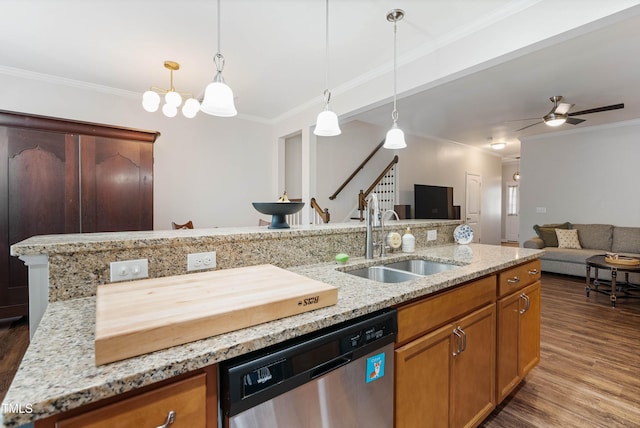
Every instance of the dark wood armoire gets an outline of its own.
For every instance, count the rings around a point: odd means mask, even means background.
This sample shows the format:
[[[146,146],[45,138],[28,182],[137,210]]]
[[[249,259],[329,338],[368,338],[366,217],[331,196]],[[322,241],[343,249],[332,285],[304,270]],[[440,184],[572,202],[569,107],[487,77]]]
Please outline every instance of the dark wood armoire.
[[[160,133],[2,111],[0,111],[0,319],[28,315],[28,293],[27,270],[22,261],[10,255],[10,245],[35,235],[96,232],[153,230],[153,144]]]

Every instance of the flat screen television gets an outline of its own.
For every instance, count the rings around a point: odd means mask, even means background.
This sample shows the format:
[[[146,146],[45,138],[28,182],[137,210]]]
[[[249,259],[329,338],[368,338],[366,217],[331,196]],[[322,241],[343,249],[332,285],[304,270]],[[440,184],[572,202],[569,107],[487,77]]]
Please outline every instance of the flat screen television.
[[[453,188],[450,187],[414,184],[415,219],[453,219],[456,217],[453,202]]]

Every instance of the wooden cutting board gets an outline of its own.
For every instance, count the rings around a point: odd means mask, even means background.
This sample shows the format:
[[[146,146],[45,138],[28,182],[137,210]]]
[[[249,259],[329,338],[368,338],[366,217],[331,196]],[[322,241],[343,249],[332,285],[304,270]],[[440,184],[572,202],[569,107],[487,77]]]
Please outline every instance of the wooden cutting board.
[[[99,365],[132,357],[289,316],[332,305],[337,303],[337,288],[332,286],[271,265],[259,265],[247,267],[102,285],[97,289],[96,306],[95,361]]]

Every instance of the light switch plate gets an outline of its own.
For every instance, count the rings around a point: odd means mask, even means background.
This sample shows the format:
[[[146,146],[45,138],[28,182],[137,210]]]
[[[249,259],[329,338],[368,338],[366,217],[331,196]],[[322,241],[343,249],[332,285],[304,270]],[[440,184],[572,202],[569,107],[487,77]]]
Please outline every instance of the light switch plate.
[[[131,260],[112,262],[110,264],[110,282],[126,281],[135,279],[146,278],[148,277],[148,259],[137,259],[135,260]]]
[[[427,233],[427,239],[428,241],[432,241],[437,240],[437,230],[428,230]]]

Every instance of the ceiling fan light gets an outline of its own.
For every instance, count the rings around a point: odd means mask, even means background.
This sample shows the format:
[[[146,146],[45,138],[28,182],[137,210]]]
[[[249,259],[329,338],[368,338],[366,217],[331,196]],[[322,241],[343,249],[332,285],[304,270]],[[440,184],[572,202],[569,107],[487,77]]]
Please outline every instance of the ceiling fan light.
[[[187,118],[194,118],[200,109],[200,103],[194,98],[190,98],[185,101],[185,102],[182,108],[182,111],[183,115]]]
[[[552,113],[547,114],[543,119],[546,125],[554,127],[559,126],[565,123],[567,119],[567,115],[558,114]]]
[[[314,131],[314,134],[318,136],[336,136],[341,134],[341,130],[339,126],[338,119],[336,113],[327,109],[318,114],[316,124]]]
[[[168,104],[173,106],[177,108],[182,102],[182,97],[179,93],[172,90],[172,91],[167,92],[165,96],[165,102]]]
[[[200,107],[200,110],[207,114],[222,117],[232,117],[237,115],[237,111],[235,107],[233,93],[230,87],[225,84],[220,77],[206,87],[204,98]]]
[[[384,144],[383,143],[383,148],[388,149],[402,149],[407,147],[404,136],[404,132],[399,128],[398,128],[396,123],[394,123],[391,129],[387,132]]]

